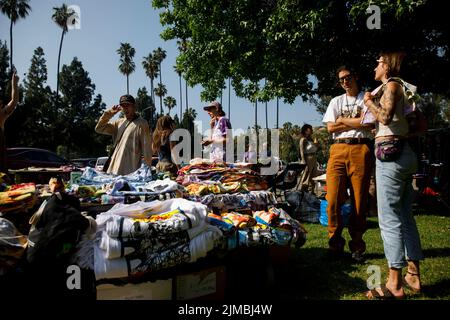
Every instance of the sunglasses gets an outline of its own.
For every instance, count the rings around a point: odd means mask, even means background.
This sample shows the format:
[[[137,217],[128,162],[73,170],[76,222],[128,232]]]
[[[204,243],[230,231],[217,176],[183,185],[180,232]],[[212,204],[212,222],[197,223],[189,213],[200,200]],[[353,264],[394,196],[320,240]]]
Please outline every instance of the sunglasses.
[[[339,78],[339,83],[343,84],[345,80],[346,81],[348,81],[346,82],[351,83],[353,79],[353,76],[352,75],[349,75]]]
[[[133,105],[132,103],[127,102],[124,102],[120,103],[120,106],[123,107],[129,107]]]

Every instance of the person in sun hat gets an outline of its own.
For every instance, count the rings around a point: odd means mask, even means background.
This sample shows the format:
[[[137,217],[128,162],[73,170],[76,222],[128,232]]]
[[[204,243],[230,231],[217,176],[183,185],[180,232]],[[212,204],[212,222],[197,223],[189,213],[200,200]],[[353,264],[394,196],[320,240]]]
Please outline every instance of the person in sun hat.
[[[120,97],[119,104],[113,106],[108,110],[106,110],[100,118],[95,128],[96,133],[111,135],[113,138],[113,142],[114,148],[110,160],[109,166],[105,172],[118,175],[126,175],[135,171],[140,168],[142,156],[147,165],[151,166],[152,157],[151,136],[149,126],[146,120],[136,113],[135,100],[133,96],[127,94]],[[122,111],[124,116],[114,121],[110,121],[119,111]]]
[[[211,118],[210,124],[211,128],[211,133],[210,138],[202,141],[202,145],[205,146],[212,144],[210,155],[210,161],[226,161],[226,144],[228,140],[233,138],[230,135],[230,131],[232,128],[231,124],[228,118],[225,117],[225,113],[222,108],[221,104],[217,101],[213,101],[203,108],[208,114]]]

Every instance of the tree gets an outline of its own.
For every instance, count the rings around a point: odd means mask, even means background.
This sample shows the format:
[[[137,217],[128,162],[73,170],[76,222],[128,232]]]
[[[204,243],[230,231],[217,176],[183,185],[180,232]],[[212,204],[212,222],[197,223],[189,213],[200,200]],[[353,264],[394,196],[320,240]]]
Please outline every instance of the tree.
[[[175,72],[178,74],[179,78],[179,85],[180,95],[179,99],[180,103],[180,118],[181,118],[183,113],[182,100],[182,71],[176,64],[174,67]]]
[[[151,83],[151,95],[153,102],[155,101],[154,88],[154,80],[158,75],[159,69],[159,65],[152,54],[150,52],[148,56],[143,58],[142,64],[146,74],[150,79]]]
[[[94,130],[95,124],[104,108],[104,104],[101,101],[101,96],[98,96],[92,105],[92,99],[95,90],[95,86],[92,82],[87,71],[85,71],[81,62],[75,56],[70,65],[63,65],[61,73],[61,89],[62,97],[61,106],[58,110],[58,127],[60,139],[57,143],[67,147],[70,154],[77,154],[91,152],[95,152],[95,148],[103,148],[105,147],[94,144],[80,144],[79,141],[98,141]]]
[[[155,95],[159,97],[160,99],[160,113],[162,116],[164,112],[163,110],[163,106],[162,102],[163,98],[167,93],[167,90],[164,84],[159,83],[157,87],[154,90]]]
[[[74,11],[68,8],[66,4],[64,4],[60,7],[53,7],[54,12],[52,16],[52,19],[62,30],[61,36],[58,56],[57,73],[57,77],[56,96],[60,95],[59,94],[59,77],[60,63],[62,47],[65,34],[68,32],[68,19],[75,15]]]
[[[141,113],[142,117],[148,121],[150,127],[153,127],[153,121],[155,109],[155,107],[151,96],[149,96],[146,87],[143,87],[138,89],[136,99],[136,108],[137,112]]]
[[[52,93],[50,87],[46,86],[47,76],[47,67],[44,52],[42,48],[38,46],[34,51],[30,66],[27,74],[23,81],[24,85],[21,89],[23,100],[22,98],[20,104],[16,109],[9,120],[6,124],[6,128],[8,132],[15,132],[9,135],[8,144],[11,146],[20,146],[36,147],[52,149],[54,145],[55,130],[55,122],[57,115],[55,108],[53,107],[51,97]]]
[[[0,0],[0,9],[3,14],[7,16],[10,20],[10,65],[11,69],[14,65],[13,64],[13,26],[19,19],[24,18],[28,15],[32,8],[28,5],[29,0]]]
[[[279,129],[279,97],[276,97],[276,129]]]
[[[298,141],[294,138],[294,134],[297,128],[294,128],[291,122],[286,122],[280,130],[280,144],[279,142],[280,150],[280,158],[287,162],[291,162],[298,161],[299,152]]]
[[[153,7],[163,9],[160,14],[160,22],[166,27],[161,36],[164,40],[183,39],[189,43],[186,50],[180,52],[177,62],[184,71],[186,80],[192,85],[203,85],[202,100],[208,100],[218,96],[223,87],[224,80],[231,77],[236,95],[250,99],[252,82],[267,78],[267,85],[258,89],[258,95],[267,95],[270,99],[279,97],[292,104],[298,96],[305,100],[326,95],[335,96],[340,90],[336,83],[334,72],[338,66],[346,62],[351,62],[360,68],[360,79],[365,86],[374,87],[373,76],[374,63],[381,49],[404,49],[409,53],[402,72],[403,77],[416,85],[424,92],[431,92],[449,95],[449,61],[447,12],[440,1],[434,0],[412,1],[357,0],[342,1],[338,0],[324,1],[264,1],[250,0],[246,1],[204,0],[182,1],[152,0]],[[369,16],[366,11],[370,3],[381,7],[382,27],[378,30],[369,30],[366,23]],[[317,78],[317,86],[312,85],[311,76]]]
[[[194,122],[197,116],[197,113],[195,109],[191,108],[187,108],[183,115],[183,117],[179,126],[181,128],[188,130],[190,134],[191,139],[191,155],[189,156],[193,157],[194,155],[194,146],[196,139],[195,137],[201,136],[201,134],[198,129]]]
[[[168,97],[164,98],[164,104],[168,109],[168,113],[170,116],[170,112],[176,105],[176,99],[170,96],[166,96]]]
[[[159,75],[160,79],[159,86],[161,87],[163,86],[162,81],[162,70],[161,66],[162,62],[166,57],[166,51],[164,50],[160,47],[157,48],[157,49],[153,51],[153,56],[156,62],[158,63],[159,67]],[[164,96],[165,95],[160,95],[160,101],[161,111],[162,109],[162,100]]]
[[[8,75],[7,69],[9,68],[9,53],[6,45],[6,41],[4,42],[3,43],[1,39],[0,42],[0,99],[4,99],[4,102],[7,98],[6,97],[11,93],[6,91],[6,88],[10,79]]]
[[[228,78],[228,117],[231,122],[231,80],[232,79]]]
[[[120,61],[119,70],[122,74],[126,76],[127,82],[127,94],[129,94],[129,75],[134,72],[135,68],[135,63],[133,62],[133,58],[135,54],[135,49],[128,43],[122,43],[121,42],[120,47],[117,51],[117,52],[120,56]]]

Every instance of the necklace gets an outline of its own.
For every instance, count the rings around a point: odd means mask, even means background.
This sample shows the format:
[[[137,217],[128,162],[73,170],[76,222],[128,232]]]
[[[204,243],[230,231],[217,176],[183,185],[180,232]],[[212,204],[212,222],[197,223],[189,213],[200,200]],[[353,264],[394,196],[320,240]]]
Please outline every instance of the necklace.
[[[343,117],[353,117],[354,108],[357,104],[357,97],[356,95],[355,99],[352,104],[349,104],[348,101],[348,97],[346,93],[345,96],[345,103],[346,109],[344,113],[344,110],[341,110],[341,113]]]

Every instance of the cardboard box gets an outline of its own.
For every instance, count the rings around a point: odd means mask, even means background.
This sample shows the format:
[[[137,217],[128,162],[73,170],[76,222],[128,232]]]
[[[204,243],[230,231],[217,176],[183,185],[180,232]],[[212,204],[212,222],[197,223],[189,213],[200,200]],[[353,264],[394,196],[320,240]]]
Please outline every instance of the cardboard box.
[[[97,285],[97,300],[172,300],[172,279],[168,279],[166,280],[159,280],[155,282],[147,282],[136,284],[127,284],[123,286],[118,286],[110,284],[105,284]]]
[[[174,298],[177,300],[223,300],[225,296],[225,266],[219,266],[217,267],[211,268],[187,274],[183,274],[176,276],[176,280],[174,286],[174,291],[175,293]]]

